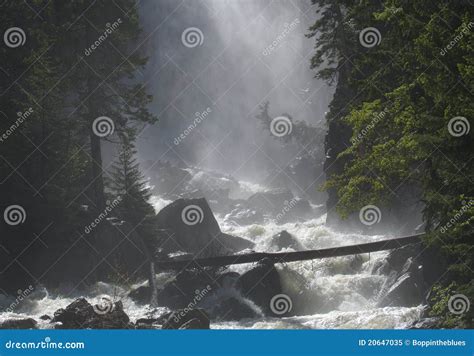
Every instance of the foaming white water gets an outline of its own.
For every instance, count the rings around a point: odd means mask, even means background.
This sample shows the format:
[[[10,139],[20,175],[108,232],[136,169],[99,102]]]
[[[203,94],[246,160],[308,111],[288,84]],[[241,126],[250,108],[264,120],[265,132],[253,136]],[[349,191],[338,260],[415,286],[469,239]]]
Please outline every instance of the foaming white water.
[[[420,317],[423,307],[406,308],[402,307],[392,308],[385,308],[375,309],[370,312],[364,311],[348,312],[334,311],[324,314],[320,314],[283,318],[263,318],[259,320],[247,320],[239,322],[223,322],[213,324],[213,328],[218,329],[323,329],[395,329],[408,327],[412,322]]]
[[[173,202],[172,201],[172,200],[165,199],[158,196],[153,195],[150,199],[150,203],[153,207],[156,213],[157,213],[166,206]]]
[[[242,298],[236,290],[230,287],[220,290],[206,298],[201,306],[211,308],[221,300],[230,297],[239,299],[253,309],[258,317],[237,322],[213,322],[211,327],[219,329],[226,328],[278,329],[283,328],[297,329],[306,328],[342,328],[346,329],[379,328],[404,328],[420,318],[423,306],[378,308],[377,304],[386,276],[373,273],[374,266],[379,265],[387,257],[387,251],[355,256],[346,256],[308,261],[294,262],[278,266],[283,292],[291,296],[294,310],[298,316],[282,318],[272,318],[264,317],[259,308],[248,300]],[[252,240],[255,244],[254,250],[264,252],[284,252],[292,249],[279,249],[272,237],[285,229],[296,238],[302,249],[315,249],[348,245],[385,239],[390,237],[340,233],[325,226],[325,216],[301,222],[292,222],[281,224],[274,221],[266,221],[260,224],[238,225],[218,215],[216,217],[223,232]],[[56,310],[65,307],[79,297],[85,297],[91,304],[98,303],[102,295],[107,295],[114,301],[121,300],[132,322],[140,318],[156,317],[167,311],[167,308],[153,308],[137,304],[127,296],[131,288],[105,283],[98,283],[85,290],[79,291],[67,285],[52,292],[39,287],[11,312],[0,312],[0,322],[7,319],[31,317],[38,321],[41,328],[50,328],[54,326],[50,322],[38,319],[43,315],[53,316]],[[263,187],[242,182],[226,181],[224,177],[222,182],[232,186],[236,195],[242,197],[258,191],[265,191]],[[153,195],[151,201],[157,213],[172,201]],[[9,297],[0,295],[0,310],[6,310],[15,300],[15,296]],[[250,269],[251,264],[229,266],[231,271],[243,273]],[[163,284],[170,276],[163,273],[158,276],[158,284]],[[200,174],[195,182],[202,182],[209,177]]]

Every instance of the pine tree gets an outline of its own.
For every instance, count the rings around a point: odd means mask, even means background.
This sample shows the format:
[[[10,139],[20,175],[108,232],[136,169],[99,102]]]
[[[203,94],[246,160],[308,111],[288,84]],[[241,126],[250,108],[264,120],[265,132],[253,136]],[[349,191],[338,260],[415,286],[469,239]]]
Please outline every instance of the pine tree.
[[[117,212],[120,218],[130,223],[137,231],[141,235],[146,235],[151,233],[152,221],[155,214],[152,205],[148,202],[151,194],[146,181],[140,170],[139,165],[135,156],[137,152],[132,141],[129,137],[126,136],[121,139],[123,140],[117,162],[113,166],[110,182],[110,188],[117,199],[120,199],[120,203],[117,207]]]

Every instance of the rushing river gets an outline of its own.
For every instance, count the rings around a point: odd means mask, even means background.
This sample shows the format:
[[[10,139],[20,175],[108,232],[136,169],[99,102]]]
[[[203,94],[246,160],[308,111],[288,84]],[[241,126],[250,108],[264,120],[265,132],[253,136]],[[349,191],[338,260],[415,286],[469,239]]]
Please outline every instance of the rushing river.
[[[372,272],[375,267],[387,256],[385,251],[362,256],[362,267],[352,273],[353,256],[332,258],[301,262],[294,262],[278,267],[284,288],[301,289],[301,298],[293,301],[294,306],[304,311],[304,315],[284,318],[274,318],[262,317],[235,322],[213,322],[210,327],[218,329],[233,328],[254,328],[258,329],[289,328],[293,329],[306,328],[404,328],[420,317],[423,307],[394,307],[376,308],[386,277]],[[282,230],[286,230],[298,238],[304,249],[313,249],[373,241],[387,237],[338,233],[324,226],[324,216],[303,222],[279,225],[272,223],[238,226],[229,223],[221,217],[216,216],[224,232],[248,238],[256,243],[255,251],[277,252],[276,247],[272,245],[272,236]],[[37,320],[43,315],[51,315],[59,308],[65,307],[77,297],[84,296],[89,300],[98,302],[100,297],[105,294],[117,299],[121,299],[124,304],[124,309],[133,321],[145,317],[156,316],[166,311],[166,308],[152,309],[138,305],[126,296],[132,286],[120,286],[104,283],[99,283],[87,290],[65,297],[60,289],[53,292],[42,289],[37,289],[24,299],[13,311],[0,313],[0,321],[11,318],[32,317]],[[15,297],[0,296],[0,309],[5,310],[15,301]],[[251,265],[235,265],[230,269],[241,273],[249,269]],[[167,201],[155,197],[154,201],[157,208],[166,205]],[[51,328],[49,321],[40,321],[39,327]],[[69,288],[65,285],[64,291]]]

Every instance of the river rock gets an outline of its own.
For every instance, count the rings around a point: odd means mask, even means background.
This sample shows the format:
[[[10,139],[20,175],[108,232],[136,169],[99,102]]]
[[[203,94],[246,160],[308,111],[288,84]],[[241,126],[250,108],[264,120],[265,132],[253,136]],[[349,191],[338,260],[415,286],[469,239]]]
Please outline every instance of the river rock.
[[[227,320],[236,321],[248,318],[254,318],[260,315],[247,303],[234,297],[229,297],[231,298],[226,299],[219,303],[216,307],[212,309],[211,313],[212,317],[218,319],[223,320]]]
[[[242,275],[238,280],[237,284],[243,296],[249,299],[259,306],[266,315],[273,315],[270,308],[270,300],[276,295],[282,293],[282,288],[278,271],[269,259],[263,259],[253,268]]]
[[[36,329],[37,323],[34,319],[30,318],[26,318],[24,319],[9,319],[1,323],[0,324],[0,329]]]
[[[210,319],[208,315],[204,309],[198,308],[193,309],[184,308],[175,311],[170,314],[164,322],[162,328],[165,329],[210,329]]]
[[[146,304],[150,303],[151,294],[150,293],[150,289],[147,282],[147,284],[145,285],[141,285],[133,289],[128,293],[128,297],[132,299],[135,302],[139,304]]]
[[[219,277],[210,270],[204,270],[195,269],[191,270],[184,270],[176,275],[174,279],[166,283],[163,288],[158,291],[158,303],[163,306],[166,306],[173,309],[178,308],[185,308],[191,303],[197,305],[213,291],[217,290],[219,286],[216,282]]]
[[[163,247],[167,251],[171,252],[183,249],[194,254],[196,256],[210,256],[221,255],[227,253],[233,253],[244,249],[253,247],[254,244],[250,241],[242,238],[222,233],[218,224],[208,203],[204,197],[197,199],[179,199],[162,209],[157,216],[157,224],[160,229],[172,230],[173,233]]]
[[[422,266],[417,264],[417,262],[414,258],[409,257],[398,274],[394,270],[387,279],[386,286],[381,289],[386,291],[378,304],[379,307],[392,306],[403,306],[407,307],[416,306],[423,303],[426,289],[423,279],[422,272]]]
[[[123,306],[121,301],[116,302],[107,309],[92,306],[85,298],[79,298],[69,305],[64,309],[60,309],[55,312],[52,322],[60,322],[61,324],[55,325],[57,329],[117,329],[131,328],[127,314],[123,310]]]
[[[272,244],[276,246],[279,250],[286,248],[290,248],[297,251],[302,250],[302,247],[298,240],[292,235],[285,230],[284,230],[279,233],[273,236],[272,239]]]
[[[430,318],[423,318],[414,322],[408,329],[439,329],[440,327],[440,320],[437,318],[432,317]]]

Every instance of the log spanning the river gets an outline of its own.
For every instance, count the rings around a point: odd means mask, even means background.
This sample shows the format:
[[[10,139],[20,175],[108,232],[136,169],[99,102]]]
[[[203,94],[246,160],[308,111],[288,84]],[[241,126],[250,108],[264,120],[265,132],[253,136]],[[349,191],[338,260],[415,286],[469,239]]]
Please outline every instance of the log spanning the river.
[[[419,242],[424,234],[419,234],[398,238],[368,243],[338,247],[315,250],[311,250],[294,252],[272,253],[253,253],[223,256],[176,261],[155,261],[156,270],[181,270],[187,268],[216,267],[257,262],[263,259],[268,259],[273,263],[281,263],[310,260],[350,255],[360,254],[393,249]]]

